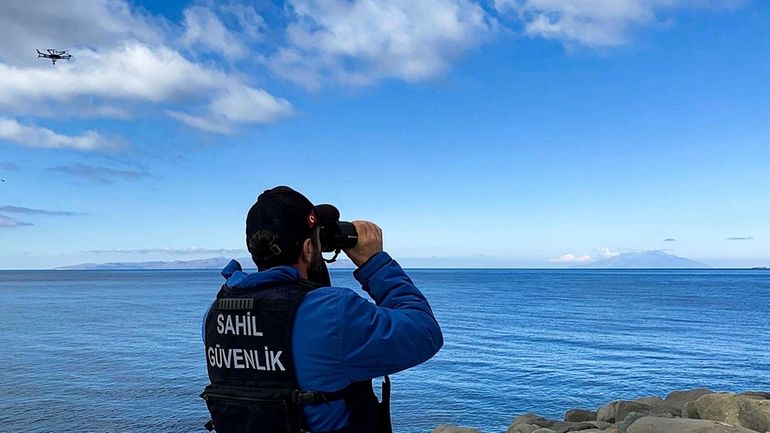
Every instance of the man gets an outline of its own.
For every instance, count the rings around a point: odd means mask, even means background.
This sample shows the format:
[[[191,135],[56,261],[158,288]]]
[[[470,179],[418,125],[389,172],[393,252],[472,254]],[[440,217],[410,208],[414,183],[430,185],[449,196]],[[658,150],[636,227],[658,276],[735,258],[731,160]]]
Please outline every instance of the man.
[[[204,321],[204,339],[210,384],[202,394],[212,415],[213,427],[218,433],[275,432],[326,432],[365,433],[388,432],[390,428],[388,401],[389,382],[383,383],[383,403],[379,403],[372,390],[371,379],[395,373],[422,363],[436,354],[443,344],[442,333],[427,301],[403,270],[382,248],[382,231],[372,222],[353,221],[358,237],[355,247],[343,250],[357,267],[353,274],[375,303],[368,301],[350,289],[330,286],[319,238],[319,227],[337,223],[339,213],[329,205],[315,206],[301,194],[284,185],[263,192],[250,210],[246,222],[247,246],[260,272],[247,274],[235,260],[221,272],[226,279]]]

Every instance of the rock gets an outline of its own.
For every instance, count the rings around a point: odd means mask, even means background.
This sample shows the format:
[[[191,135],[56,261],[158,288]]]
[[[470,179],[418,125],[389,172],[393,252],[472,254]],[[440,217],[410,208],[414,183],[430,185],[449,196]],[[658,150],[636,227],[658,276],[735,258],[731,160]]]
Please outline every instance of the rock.
[[[533,433],[556,433],[555,431],[547,428],[541,428],[539,429],[532,432]]]
[[[680,418],[668,418],[652,416],[645,416],[632,423],[627,429],[627,433],[757,433],[743,427],[707,420],[700,420]]]
[[[532,433],[538,429],[545,428],[551,430],[555,433],[564,433],[589,429],[594,429],[598,426],[591,422],[571,422],[553,421],[537,415],[533,413],[528,413],[517,417],[513,420],[506,432],[507,433]]]
[[[569,422],[574,422],[597,421],[597,413],[594,411],[579,409],[571,409],[566,412],[564,417],[564,421]]]
[[[513,419],[510,426],[514,426],[518,424],[528,424],[537,425],[541,427],[550,427],[554,422],[547,419],[534,413],[529,412],[519,416]]]
[[[635,412],[631,412],[620,422],[616,424],[620,433],[627,433],[628,427],[636,421],[641,418],[649,415],[650,414]]]
[[[667,405],[675,407],[681,410],[687,401],[694,401],[704,395],[713,393],[714,392],[707,388],[696,388],[696,389],[680,391],[674,391],[670,393],[665,397],[664,401]]]
[[[589,423],[594,425],[596,429],[604,430],[608,428],[614,424],[612,424],[607,422],[599,421],[589,421]]]
[[[605,429],[604,428],[605,433],[619,433],[620,431],[617,425],[611,425],[611,426]]]
[[[649,413],[664,415],[681,416],[681,408],[672,405],[668,403],[662,399],[658,397],[646,397],[635,400],[635,401],[640,403],[649,405],[653,410]]]
[[[550,427],[556,433],[562,433],[582,431],[589,429],[593,429],[597,426],[589,422],[554,422],[554,425]]]
[[[744,396],[761,399],[770,399],[770,393],[766,392],[752,391],[748,391],[750,392],[744,392],[737,395],[739,395]]]
[[[518,424],[508,428],[507,433],[531,433],[538,429],[542,427],[529,424]]]
[[[762,399],[750,396],[728,393],[707,394],[696,400],[695,406],[699,415],[702,420],[708,420],[719,421],[731,424],[736,424],[760,432],[770,431],[770,400]]]
[[[537,428],[546,427],[550,427],[555,423],[547,419],[536,414],[530,412],[519,416],[513,419],[511,423],[506,432],[507,433],[531,433],[531,431],[525,431],[521,429],[516,429],[517,426],[522,425],[529,425],[534,426]]]
[[[443,424],[436,427],[431,433],[482,433],[479,429],[461,427],[453,425]]]
[[[683,418],[696,419],[700,419],[700,417],[695,406],[695,401],[687,401],[684,405],[682,409],[681,415]]]
[[[615,401],[599,408],[597,412],[597,420],[606,422],[615,423],[616,411]]]
[[[622,421],[630,412],[637,412],[649,414],[652,413],[654,408],[648,404],[635,401],[621,401],[613,402],[600,408],[597,413],[597,420],[613,423],[617,421]]]
[[[653,407],[658,406],[664,403],[664,400],[659,397],[655,396],[650,397],[639,398],[634,401],[636,401],[642,403],[648,404]]]

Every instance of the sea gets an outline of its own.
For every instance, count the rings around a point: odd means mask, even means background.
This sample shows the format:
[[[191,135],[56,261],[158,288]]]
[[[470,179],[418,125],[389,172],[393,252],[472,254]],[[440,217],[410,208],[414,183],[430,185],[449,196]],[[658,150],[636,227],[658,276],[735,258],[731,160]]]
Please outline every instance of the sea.
[[[477,428],[486,433],[504,432],[514,416],[530,411],[556,419],[572,408],[594,409],[611,400],[664,395],[673,390],[705,387],[721,391],[770,390],[770,272],[758,270],[522,270],[419,269],[407,271],[430,302],[444,333],[445,345],[434,358],[417,367],[393,375],[392,413],[395,433],[428,433],[439,424],[448,423]],[[208,414],[199,394],[207,382],[201,336],[201,318],[223,280],[216,270],[112,271],[0,271],[0,432],[202,432]],[[364,296],[348,269],[331,271],[334,285],[353,288]]]

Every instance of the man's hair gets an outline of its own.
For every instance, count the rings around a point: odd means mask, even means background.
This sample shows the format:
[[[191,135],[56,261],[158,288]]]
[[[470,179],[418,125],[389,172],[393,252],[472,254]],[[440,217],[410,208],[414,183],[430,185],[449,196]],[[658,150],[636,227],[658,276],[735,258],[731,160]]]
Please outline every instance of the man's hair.
[[[313,230],[309,235],[303,239],[295,246],[267,259],[258,255],[257,251],[264,251],[266,245],[273,245],[278,243],[279,239],[279,235],[273,231],[263,229],[256,232],[248,239],[247,246],[252,258],[258,269],[260,271],[278,266],[287,265],[294,265],[298,260],[305,240],[309,238],[313,240],[313,248],[316,248],[319,241],[318,229]]]

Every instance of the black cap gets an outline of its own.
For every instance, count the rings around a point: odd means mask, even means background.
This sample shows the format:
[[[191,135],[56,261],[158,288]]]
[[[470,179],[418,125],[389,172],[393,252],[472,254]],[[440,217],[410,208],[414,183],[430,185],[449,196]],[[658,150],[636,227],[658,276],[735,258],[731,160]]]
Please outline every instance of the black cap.
[[[321,205],[316,207],[302,194],[286,186],[277,186],[262,193],[249,211],[246,220],[246,234],[247,246],[254,260],[258,266],[270,267],[276,264],[290,264],[299,256],[300,248],[305,239],[310,238],[316,226],[336,221],[339,217],[339,211],[332,205]],[[257,239],[251,239],[258,232],[266,233],[271,236],[261,236]]]

